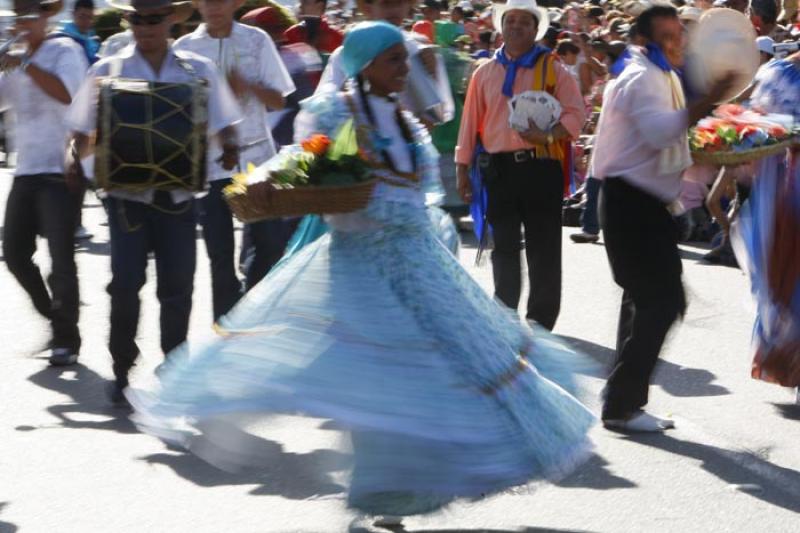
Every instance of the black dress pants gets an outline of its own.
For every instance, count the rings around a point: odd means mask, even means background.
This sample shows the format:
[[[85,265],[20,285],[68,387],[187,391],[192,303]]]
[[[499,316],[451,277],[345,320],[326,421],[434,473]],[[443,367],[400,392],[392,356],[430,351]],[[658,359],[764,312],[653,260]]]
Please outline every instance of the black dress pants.
[[[607,254],[615,282],[623,289],[617,336],[616,359],[606,387],[602,419],[625,419],[647,404],[649,382],[665,338],[672,325],[685,311],[686,303],[681,277],[682,267],[678,249],[678,229],[664,203],[657,198],[629,184],[621,178],[606,178],[600,199],[600,214]]]
[[[494,243],[492,258],[495,296],[509,308],[516,310],[519,304],[521,288],[521,269],[522,227],[525,232],[525,251],[530,289],[526,316],[550,330],[554,327],[560,309],[561,289],[561,216],[563,193],[563,177],[560,163],[552,159],[528,159],[517,163],[511,154],[493,154],[486,180],[488,201],[487,220],[491,224]]]
[[[284,255],[287,246],[297,228],[300,218],[292,219],[271,219],[245,224],[242,242],[242,255],[244,259],[240,261],[244,265],[246,290],[250,290],[262,280]]]
[[[63,176],[59,174],[39,174],[15,177],[7,202],[3,233],[3,254],[7,267],[30,297],[36,310],[52,322],[52,347],[69,349],[76,353],[80,350],[81,340],[78,329],[79,307],[79,286],[74,255],[74,214],[70,195]],[[52,263],[46,286],[39,269],[32,259],[35,252],[37,235],[42,235],[46,240]]]
[[[210,181],[208,193],[199,203],[199,218],[210,263],[212,289],[213,321],[217,321],[231,310],[241,297],[243,293],[243,285],[236,274],[235,257],[235,245],[233,216],[224,197],[223,189],[232,182],[231,178]]]

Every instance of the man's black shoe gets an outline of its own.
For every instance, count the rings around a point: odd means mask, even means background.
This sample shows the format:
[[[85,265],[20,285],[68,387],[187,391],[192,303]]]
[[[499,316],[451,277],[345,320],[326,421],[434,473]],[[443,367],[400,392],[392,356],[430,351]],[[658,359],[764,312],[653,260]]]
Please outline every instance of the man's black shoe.
[[[107,385],[107,393],[110,401],[115,407],[126,408],[131,408],[131,405],[125,396],[124,391],[128,384],[127,380],[117,379]]]
[[[53,348],[49,360],[49,364],[53,366],[68,366],[76,363],[78,359],[78,353],[77,353],[69,348]]]

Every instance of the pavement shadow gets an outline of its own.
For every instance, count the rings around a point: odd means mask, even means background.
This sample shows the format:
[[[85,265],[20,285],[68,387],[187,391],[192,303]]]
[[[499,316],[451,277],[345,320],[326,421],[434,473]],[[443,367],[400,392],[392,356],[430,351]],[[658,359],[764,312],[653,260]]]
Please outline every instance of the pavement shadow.
[[[470,228],[469,230],[460,228],[458,228],[458,234],[460,239],[460,243],[461,247],[468,249],[477,249],[479,244],[474,232]],[[487,248],[487,252],[490,250]]]
[[[344,431],[349,431],[349,429],[344,425],[334,420],[326,420],[321,422],[318,428],[324,430],[343,432]]]
[[[793,403],[773,403],[772,405],[774,406],[780,415],[789,420],[800,421],[800,405]]]
[[[556,486],[563,488],[586,488],[598,490],[606,490],[632,488],[637,487],[637,484],[625,478],[620,477],[613,474],[607,468],[609,464],[605,459],[598,455],[594,454],[588,461],[575,470],[572,474],[560,481],[555,483]]]
[[[100,242],[92,240],[82,240],[77,242],[77,246],[75,250],[75,254],[83,254],[96,255],[109,256],[111,247],[110,245],[110,241],[104,241]]]
[[[716,375],[707,370],[687,367],[660,359],[654,374],[653,385],[661,387],[667,393],[676,397],[697,397],[720,396],[730,394],[728,389],[712,382],[716,380]],[[616,353],[614,349],[570,336],[557,335],[573,348],[589,356],[599,363],[594,372],[589,373],[594,377],[605,379],[610,371],[615,360]]]
[[[731,450],[684,440],[680,440],[666,434],[639,434],[625,436],[627,440],[700,461],[703,469],[732,486],[738,487],[741,492],[775,506],[800,514],[800,472],[778,466],[755,455],[744,451]]]
[[[352,526],[348,529],[348,533],[374,533],[387,531],[397,533],[591,533],[587,530],[558,529],[550,528],[525,527],[513,529],[476,528],[440,529],[407,529],[402,525],[397,526],[386,526],[382,527],[374,526],[370,527],[358,526]]]
[[[47,367],[27,378],[33,383],[41,387],[61,393],[71,398],[73,402],[48,406],[46,410],[60,421],[59,427],[78,429],[94,429],[114,431],[129,434],[138,432],[135,426],[128,418],[128,410],[116,408],[109,404],[105,393],[106,379],[82,364],[79,363],[68,367]],[[18,426],[17,431],[32,431],[42,428],[35,426]]]
[[[712,265],[704,261],[703,260],[706,254],[709,250],[703,250],[702,253],[697,251],[689,250],[685,248],[679,248],[679,254],[682,259],[693,260],[705,264]]]
[[[12,533],[17,532],[19,528],[15,525],[11,523],[0,520],[0,533]],[[7,502],[0,502],[0,514],[3,510],[8,504]]]
[[[410,533],[590,533],[586,530],[558,529],[549,528],[527,527],[516,529],[486,529],[482,528],[474,529],[442,529],[430,530],[422,529],[406,530]]]
[[[179,476],[199,486],[206,487],[248,485],[258,485],[249,493],[253,495],[272,495],[297,500],[344,493],[346,489],[343,485],[336,483],[330,475],[346,470],[351,467],[351,455],[333,450],[318,449],[308,453],[293,453],[284,451],[280,443],[244,432],[233,424],[224,427],[224,439],[228,445],[221,445],[201,434],[191,439],[186,447],[193,453],[157,453],[140,458],[150,464],[160,464],[169,467]],[[230,442],[235,442],[235,446],[230,446]]]

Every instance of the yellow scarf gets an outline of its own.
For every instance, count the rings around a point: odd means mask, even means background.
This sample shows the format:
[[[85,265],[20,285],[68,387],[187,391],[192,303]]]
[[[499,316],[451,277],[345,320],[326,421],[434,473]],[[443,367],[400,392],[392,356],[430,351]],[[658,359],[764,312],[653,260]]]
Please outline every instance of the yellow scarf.
[[[692,162],[689,153],[686,149],[687,139],[682,140],[671,146],[660,151],[658,165],[659,174],[672,174],[682,171],[690,166]],[[670,86],[672,102],[672,106],[674,110],[681,110],[686,108],[686,104],[683,90],[680,79],[674,71],[662,73],[667,77]]]

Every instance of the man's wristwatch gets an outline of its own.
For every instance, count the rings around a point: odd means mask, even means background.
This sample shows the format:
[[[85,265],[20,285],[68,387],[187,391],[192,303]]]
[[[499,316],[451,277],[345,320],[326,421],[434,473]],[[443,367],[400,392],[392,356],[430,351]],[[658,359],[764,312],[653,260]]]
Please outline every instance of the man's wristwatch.
[[[21,59],[21,61],[19,67],[22,72],[27,72],[27,70],[31,63],[31,58],[30,56],[26,54]]]
[[[553,144],[554,142],[554,137],[552,133],[548,133],[546,137],[546,141],[548,145]]]

